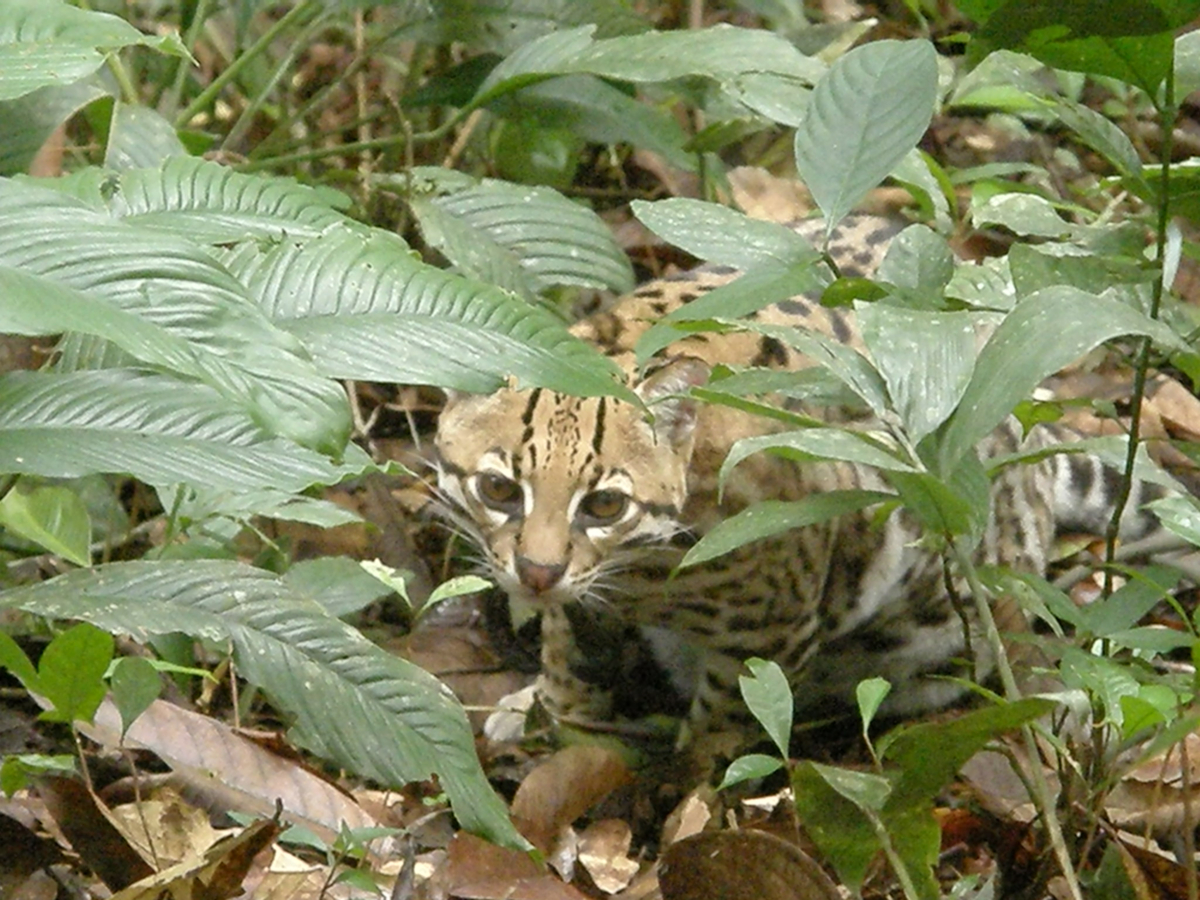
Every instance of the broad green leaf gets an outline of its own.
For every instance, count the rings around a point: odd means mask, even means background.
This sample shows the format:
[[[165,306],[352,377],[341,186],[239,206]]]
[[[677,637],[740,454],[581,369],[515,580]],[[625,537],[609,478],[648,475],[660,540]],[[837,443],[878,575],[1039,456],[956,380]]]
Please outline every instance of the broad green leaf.
[[[931,312],[907,309],[882,303],[856,305],[856,311],[863,340],[876,367],[885,380],[895,410],[899,413],[909,438],[914,444],[935,430],[954,410],[967,387],[974,367],[977,345],[981,345],[988,326],[995,321],[994,315],[971,312]]]
[[[105,674],[113,657],[114,643],[112,636],[84,620],[56,636],[44,650],[38,664],[38,690],[53,706],[41,714],[40,718],[49,721],[69,723],[80,721],[90,722],[106,693]]]
[[[1042,290],[1015,306],[980,353],[973,374],[957,410],[948,421],[940,447],[940,470],[950,472],[965,453],[1000,423],[1004,417],[1044,379],[1104,341],[1122,335],[1148,335],[1171,349],[1187,349],[1169,328],[1117,301],[1065,287]]]
[[[1053,111],[1064,125],[1073,131],[1080,140],[1103,156],[1123,177],[1140,178],[1142,174],[1142,162],[1137,150],[1128,136],[1115,122],[1085,105],[1065,98],[1054,98]]]
[[[4,757],[0,767],[0,790],[10,797],[17,791],[27,787],[30,783],[31,779],[45,775],[75,777],[77,773],[74,755],[49,756],[37,754],[17,754]]]
[[[734,444],[719,471],[719,480],[722,485],[731,471],[743,460],[755,453],[767,451],[789,455],[794,458],[818,458],[850,462],[896,472],[915,472],[914,467],[882,447],[878,441],[861,432],[835,427],[815,427],[738,439]]]
[[[650,105],[609,83],[590,75],[568,75],[528,87],[493,104],[492,108],[508,120],[527,116],[546,126],[566,129],[588,141],[607,145],[628,144],[661,155],[671,166],[690,171],[697,169],[696,155],[683,150],[688,137],[669,110]]]
[[[78,9],[58,0],[6,0],[0,7],[0,101],[16,98],[47,85],[65,85],[83,78],[95,71],[103,64],[105,54],[130,45],[146,45],[177,56],[189,56],[176,34],[156,38],[143,35],[125,21],[113,15]]]
[[[680,564],[680,568],[697,565],[732,551],[749,543],[779,534],[791,529],[813,525],[844,514],[853,513],[872,505],[896,500],[895,495],[872,491],[847,490],[811,494],[800,501],[762,501],[715,525],[689,550]]]
[[[1052,67],[1115,78],[1143,89],[1154,99],[1173,62],[1174,31],[1192,21],[1200,12],[1198,0],[1071,0],[1050,4],[1037,0],[965,0],[959,8],[981,25],[974,37],[976,58],[993,49],[1004,48],[1026,52]]]
[[[911,297],[918,300],[935,299],[940,302],[942,292],[954,272],[954,256],[946,241],[929,227],[921,224],[914,224],[901,231],[891,242],[874,278],[901,290],[897,292],[902,299]]]
[[[777,663],[751,657],[744,665],[751,670],[751,676],[739,676],[739,686],[742,697],[750,711],[765,729],[783,758],[788,759],[794,708],[792,692],[786,676]]]
[[[1140,686],[1127,663],[1090,653],[1074,647],[1066,647],[1059,668],[1063,683],[1068,688],[1081,689],[1098,699],[1103,710],[1104,720],[1100,724],[1112,724],[1120,728],[1123,722],[1122,698],[1139,694]]]
[[[137,656],[118,659],[112,669],[109,682],[114,703],[117,707],[122,721],[122,737],[132,724],[149,706],[158,697],[162,690],[162,681],[158,671],[150,660]]]
[[[330,377],[440,385],[483,394],[498,389],[511,374],[523,385],[537,385],[568,393],[591,396],[609,394],[635,399],[614,377],[618,369],[593,348],[570,335],[555,316],[490,286],[479,284],[420,263],[399,238],[380,231],[366,233],[337,229],[310,241],[284,241],[263,254],[247,246],[225,261],[274,323],[298,337],[322,373]]]
[[[803,101],[803,89],[821,76],[825,66],[802,55],[789,43],[775,34],[719,25],[707,29],[673,32],[658,32],[596,40],[591,26],[558,31],[531,42],[514,51],[490,73],[471,103],[483,106],[508,93],[557,75],[584,74],[640,83],[669,81],[692,76],[712,78],[729,98],[770,118],[787,114]],[[781,95],[787,96],[787,103],[778,102]]]
[[[66,374],[15,372],[0,376],[0,472],[70,478],[101,472],[128,473],[154,486],[189,481],[216,489],[253,490],[270,487],[295,493],[315,484],[334,484],[355,470],[338,467],[319,454],[264,432],[238,407],[204,386],[128,370],[113,369]]]
[[[222,165],[190,157],[173,156],[154,166],[121,172],[109,205],[114,216],[130,224],[184,237],[199,244],[227,244],[250,237],[265,239],[313,237],[333,226],[362,228],[337,210],[349,205],[347,198],[339,192],[302,185],[290,178],[242,174]]]
[[[55,130],[80,109],[107,93],[102,86],[90,79],[67,85],[47,85],[18,98],[0,101],[0,120],[5,123],[0,133],[0,175],[11,175],[27,171],[36,154]]]
[[[841,781],[838,770],[805,761],[792,770],[792,783],[796,813],[806,832],[816,843],[823,857],[833,865],[841,881],[853,892],[859,891],[869,866],[880,850],[880,844],[874,828],[859,806],[830,784],[827,775]],[[851,777],[858,775],[877,780],[873,785],[880,806],[891,788],[884,779],[864,773],[846,773]]]
[[[442,251],[464,275],[531,297],[557,285],[575,285],[625,292],[633,288],[633,276],[629,261],[602,220],[586,207],[573,202],[550,188],[525,186],[487,179],[457,190],[416,193],[409,199],[428,243]],[[436,177],[439,171],[421,167],[408,176],[418,180]]]
[[[672,198],[653,202],[635,200],[631,205],[634,215],[663,239],[710,263],[731,266],[745,270],[771,265],[785,267],[817,261],[821,256],[804,237],[795,230],[777,223],[754,219],[742,213],[719,204],[684,198]]]
[[[86,293],[155,324],[188,342],[201,364],[209,360],[203,380],[245,407],[248,413],[272,431],[331,454],[343,450],[350,430],[349,410],[343,389],[318,373],[295,338],[272,325],[246,294],[245,288],[196,243],[160,227],[142,227],[114,220],[108,213],[66,193],[12,180],[0,180],[0,264]],[[187,181],[156,170],[147,180],[176,195]],[[9,300],[27,308],[39,306],[39,293],[32,287]],[[59,328],[71,328],[67,320]]]
[[[635,12],[622,0],[465,0],[438,0],[435,16],[428,14],[427,7],[417,6],[422,12],[421,21],[414,25],[417,35],[432,43],[445,44],[460,42],[506,56],[537,38],[558,30],[588,24],[594,25],[598,37],[609,37],[642,32],[650,27],[649,22]]]
[[[118,171],[157,166],[172,157],[186,157],[187,153],[172,124],[155,110],[145,107],[118,101],[114,105],[104,160],[105,167]]]
[[[328,614],[340,618],[357,612],[370,603],[391,594],[393,590],[364,570],[359,561],[344,556],[327,556],[293,563],[282,576],[282,580],[298,594],[311,598],[320,604]]]
[[[177,631],[231,645],[240,674],[263,689],[294,721],[293,739],[328,761],[391,787],[437,774],[464,828],[510,846],[528,847],[508,821],[504,805],[487,784],[475,754],[473,736],[464,712],[447,688],[423,670],[380,649],[271,573],[231,561],[118,563],[74,573],[0,595],[0,607],[18,608],[52,619],[82,619],[111,632],[130,634],[140,640]]]
[[[921,723],[903,728],[880,745],[886,761],[899,769],[888,804],[889,810],[894,811],[907,807],[927,807],[967,760],[994,738],[1047,714],[1055,708],[1055,702],[1039,698],[1026,698],[1018,701],[972,711],[948,721]]]
[[[937,55],[929,42],[916,40],[904,42],[882,40],[859,47],[839,59],[814,90],[795,138],[795,153],[798,172],[824,214],[828,234],[847,213],[900,163],[929,127],[937,95]]]
[[[75,492],[64,486],[39,486],[27,492],[19,488],[9,491],[0,501],[0,526],[25,539],[31,541],[79,566],[91,565],[90,547],[91,525],[86,506]]]
[[[1076,227],[1062,218],[1049,200],[1034,194],[1011,192],[992,195],[981,203],[972,203],[972,220],[977,228],[992,225],[1002,226],[1019,235],[1052,238],[1065,238],[1072,234]]]
[[[1154,501],[1147,505],[1166,529],[1196,546],[1200,546],[1200,508],[1194,498],[1182,496],[1173,496]]]
[[[1007,255],[1013,283],[1018,297],[1026,297],[1043,289],[1065,284],[1096,295],[1116,285],[1148,285],[1155,277],[1155,271],[1130,256],[1115,256],[1086,251],[1074,244],[1045,243],[1039,245],[1015,244]]]

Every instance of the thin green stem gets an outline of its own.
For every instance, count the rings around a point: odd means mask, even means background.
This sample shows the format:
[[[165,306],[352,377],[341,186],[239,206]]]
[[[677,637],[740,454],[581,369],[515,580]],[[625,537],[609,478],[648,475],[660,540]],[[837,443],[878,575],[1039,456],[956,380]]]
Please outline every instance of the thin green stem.
[[[161,108],[165,115],[170,116],[178,110],[190,64],[189,60],[179,57],[175,63],[175,70],[171,85],[164,98]],[[194,49],[209,15],[214,0],[198,0],[192,21],[183,38],[184,44],[188,51],[194,55]]]
[[[127,103],[134,104],[141,103],[137,88],[116,51],[107,55],[106,62],[116,81],[121,92],[121,96]]]
[[[224,149],[234,148],[253,124],[255,117],[279,82],[291,67],[298,55],[307,49],[310,39],[324,24],[328,17],[328,13],[323,13],[303,28],[299,36],[291,42],[289,50],[279,60],[270,76],[257,94],[245,107],[221,143]]]
[[[1132,489],[1136,456],[1140,438],[1140,422],[1152,343],[1148,336],[1140,340],[1136,358],[1130,410],[1130,423],[1125,464],[1114,502],[1113,513],[1106,532],[1105,575],[1102,597],[1110,596],[1114,588],[1113,577],[1120,523]],[[1177,112],[1174,95],[1174,69],[1170,67],[1164,85],[1164,101],[1160,109],[1160,120],[1163,137],[1161,152],[1161,201],[1157,211],[1156,257],[1159,267],[1159,276],[1153,284],[1149,316],[1158,319],[1163,297],[1166,291],[1164,262],[1170,211],[1169,193],[1174,126]]]
[[[266,159],[249,161],[238,166],[240,171],[251,172],[299,162],[306,162],[333,156],[348,155],[365,150],[378,149],[387,149],[399,145],[419,143],[441,139],[464,117],[457,115],[433,131],[412,135],[402,134],[322,148]]]
[[[185,127],[195,115],[209,106],[229,82],[238,77],[243,69],[285,31],[320,9],[319,0],[302,0],[274,23],[248,48],[234,59],[175,119],[175,127],[180,128]]]
[[[1021,728],[1028,759],[1028,779],[1034,788],[1034,799],[1041,813],[1052,849],[1057,859],[1070,896],[1074,900],[1082,900],[1083,896],[1057,812],[1057,800],[1047,781],[1041,762],[1041,753],[1032,727],[1027,724]],[[1021,699],[1021,692],[1017,683],[989,602],[988,593],[980,581],[972,559],[957,539],[951,544],[958,565],[967,581],[970,590],[1007,699],[1011,702]]]

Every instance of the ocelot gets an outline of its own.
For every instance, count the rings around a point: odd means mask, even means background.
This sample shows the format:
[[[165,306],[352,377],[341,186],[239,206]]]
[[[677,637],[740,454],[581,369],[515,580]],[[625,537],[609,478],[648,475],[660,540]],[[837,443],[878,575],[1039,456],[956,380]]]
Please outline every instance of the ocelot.
[[[778,661],[792,684],[801,714],[826,700],[850,697],[858,680],[881,674],[895,685],[889,709],[900,716],[946,704],[961,692],[956,685],[928,674],[963,674],[964,628],[948,593],[942,556],[922,543],[916,518],[900,508],[881,521],[872,508],[763,540],[669,578],[686,549],[723,519],[760,500],[794,500],[819,492],[856,488],[889,490],[880,472],[862,464],[796,461],[760,453],[739,464],[719,494],[717,472],[735,440],[777,429],[771,420],[724,406],[702,404],[686,395],[720,363],[795,369],[813,364],[776,339],[746,332],[694,334],[676,343],[639,375],[632,351],[639,337],[663,315],[738,276],[733,269],[705,266],[644,286],[572,329],[620,363],[652,414],[610,398],[581,399],[538,389],[451,397],[441,416],[436,444],[440,491],[455,524],[482,550],[488,570],[511,599],[531,604],[543,612],[540,698],[555,716],[568,721],[600,721],[611,715],[609,695],[579,674],[568,606],[580,603],[674,635],[699,660],[682,742],[702,740],[724,755],[746,742],[747,714],[737,687],[745,658],[756,656]],[[1102,534],[1109,516],[1116,475],[1088,454],[1057,454],[1035,463],[1004,468],[991,484],[991,512],[977,554],[978,562],[1042,573],[1057,530]],[[898,228],[893,221],[869,216],[851,216],[836,231],[826,249],[843,274],[871,274]],[[823,307],[811,297],[798,296],[759,311],[757,320],[802,325],[861,351],[853,309]],[[1064,438],[1060,430],[1037,428],[1026,438],[1012,419],[982,443],[984,458]],[[1152,516],[1136,508],[1158,489],[1136,485],[1124,528],[1134,536],[1154,526]],[[803,409],[830,422],[852,420],[860,427],[881,430],[881,423],[835,407]],[[818,230],[813,223],[796,227],[808,237]]]

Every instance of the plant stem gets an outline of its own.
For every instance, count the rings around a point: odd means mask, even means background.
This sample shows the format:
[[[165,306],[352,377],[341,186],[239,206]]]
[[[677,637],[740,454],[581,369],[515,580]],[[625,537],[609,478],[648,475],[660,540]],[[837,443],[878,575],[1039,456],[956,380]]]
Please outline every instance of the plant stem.
[[[169,117],[178,111],[189,66],[189,60],[182,58],[176,60],[175,71],[171,85],[162,99],[160,110]],[[198,0],[191,24],[183,38],[184,45],[191,54],[193,52],[201,31],[209,16],[213,0]]]
[[[1057,859],[1071,900],[1083,900],[1083,896],[1057,813],[1057,799],[1051,790],[1041,763],[1041,753],[1032,727],[1027,724],[1022,727],[1022,735],[1028,756],[1028,778],[1034,789],[1034,799],[1041,812],[1050,844]],[[967,580],[990,649],[1007,699],[1011,702],[1021,699],[1021,692],[1017,683],[988,599],[988,594],[980,581],[972,559],[957,539],[952,544],[958,566]]]
[[[231,61],[228,67],[214,78],[212,82],[181,112],[176,116],[175,123],[176,128],[184,128],[197,113],[207,108],[228,83],[239,75],[243,68],[266,49],[277,37],[293,25],[301,22],[319,8],[318,0],[302,0],[274,23],[246,50]]]
[[[1140,434],[1140,417],[1143,404],[1151,347],[1151,339],[1143,336],[1140,340],[1136,359],[1130,409],[1130,423],[1125,464],[1115,500],[1113,512],[1106,534],[1105,573],[1102,598],[1107,598],[1114,590],[1113,577],[1120,523],[1132,489],[1133,475]],[[1169,193],[1173,136],[1176,113],[1174,93],[1174,69],[1170,67],[1164,85],[1164,101],[1160,109],[1162,138],[1161,159],[1161,201],[1157,210],[1156,258],[1159,266],[1159,276],[1153,284],[1149,316],[1157,320],[1166,287],[1164,262],[1170,211]]]

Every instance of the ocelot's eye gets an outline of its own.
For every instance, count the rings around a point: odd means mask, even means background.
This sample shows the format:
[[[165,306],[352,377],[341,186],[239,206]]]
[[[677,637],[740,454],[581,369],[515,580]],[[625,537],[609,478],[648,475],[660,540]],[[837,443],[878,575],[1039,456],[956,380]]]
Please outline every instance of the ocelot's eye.
[[[624,516],[629,506],[630,498],[620,491],[608,489],[591,492],[583,497],[578,509],[578,514],[587,526],[601,526],[614,524]]]
[[[476,488],[481,501],[490,508],[510,514],[523,511],[523,490],[516,481],[500,474],[492,472],[485,472],[476,476]]]

